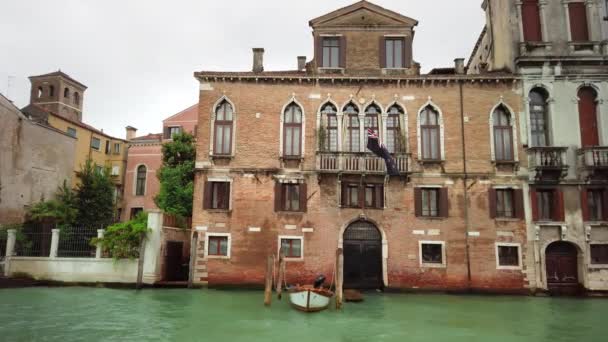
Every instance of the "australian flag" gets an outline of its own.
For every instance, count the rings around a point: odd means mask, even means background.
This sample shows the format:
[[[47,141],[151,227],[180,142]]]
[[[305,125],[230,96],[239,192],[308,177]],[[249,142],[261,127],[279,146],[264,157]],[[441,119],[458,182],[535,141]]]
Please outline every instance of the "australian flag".
[[[368,129],[367,132],[368,135],[367,148],[371,151],[377,156],[384,159],[386,166],[387,173],[391,176],[396,176],[400,175],[398,168],[394,159],[393,159],[385,145],[380,143],[378,135],[371,129]]]

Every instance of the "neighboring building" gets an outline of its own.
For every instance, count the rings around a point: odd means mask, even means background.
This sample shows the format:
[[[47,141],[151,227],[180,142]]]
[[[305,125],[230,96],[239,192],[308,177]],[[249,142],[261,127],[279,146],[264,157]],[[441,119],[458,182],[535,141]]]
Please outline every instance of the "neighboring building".
[[[525,153],[518,141],[518,119],[522,110],[518,79],[507,73],[466,75],[463,60],[457,59],[454,68],[436,69],[428,75],[419,75],[420,66],[413,59],[412,44],[417,21],[363,0],[310,21],[314,39],[314,58],[307,64],[305,57],[298,57],[297,71],[263,71],[263,49],[254,49],[253,72],[195,72],[195,76],[200,82],[199,119],[193,223],[199,238],[195,274],[195,283],[255,285],[263,284],[267,256],[283,249],[288,261],[286,279],[290,283],[310,283],[319,274],[325,274],[330,282],[334,271],[336,248],[344,248],[345,287],[374,288],[473,289],[510,292],[527,291],[525,252],[526,230],[520,171],[528,168]],[[383,161],[366,151],[366,128],[376,131],[396,159],[401,176],[387,177]]]
[[[26,116],[10,101],[0,94],[0,160],[0,225],[5,224],[20,223],[24,221],[27,207],[42,200],[52,199],[64,181],[70,182],[73,176],[72,171],[76,146],[76,142],[74,138],[59,130],[34,122]]]
[[[527,259],[528,277],[531,289],[577,291],[581,286],[588,290],[608,290],[608,116],[608,97],[608,41],[606,0],[571,0],[565,1],[523,0],[519,1],[487,0],[481,4],[486,13],[486,25],[469,61],[468,73],[482,76],[501,71],[517,72],[522,78],[523,110],[517,114],[520,125],[518,138],[526,149],[530,167],[520,169],[528,184],[524,185],[526,206],[530,208],[526,217],[528,228]]]
[[[137,129],[130,126],[126,126],[128,145],[124,200],[122,220],[128,220],[140,211],[147,211],[157,208],[153,198],[159,193],[160,185],[156,174],[162,165],[162,143],[170,140],[173,134],[183,131],[196,134],[198,106],[194,105],[168,118],[163,121],[163,133],[151,134],[139,137],[135,137]]]
[[[76,174],[85,163],[87,159],[91,159],[98,167],[108,169],[115,187],[115,197],[117,209],[117,217],[120,217],[120,205],[122,198],[126,160],[126,140],[113,137],[83,122],[81,109],[84,98],[83,94],[86,87],[59,70],[53,73],[30,77],[32,85],[32,92],[31,103],[22,109],[24,113],[39,122],[57,129],[68,134],[76,139],[76,148],[73,165],[72,186],[74,187],[79,183]]]

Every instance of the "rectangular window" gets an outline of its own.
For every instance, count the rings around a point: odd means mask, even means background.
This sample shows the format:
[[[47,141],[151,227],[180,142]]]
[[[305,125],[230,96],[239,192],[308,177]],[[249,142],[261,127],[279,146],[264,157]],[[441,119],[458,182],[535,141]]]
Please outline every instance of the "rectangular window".
[[[605,219],[604,214],[604,205],[603,200],[605,195],[603,189],[589,189],[587,192],[588,219],[588,220],[593,221],[602,221]]]
[[[538,220],[543,221],[550,221],[554,220],[554,190],[537,190],[536,194],[537,202],[537,206]]]
[[[130,213],[130,219],[134,219],[137,215],[138,214],[143,211],[143,208],[139,207],[135,207],[137,208],[131,208]]]
[[[448,207],[448,193],[447,188],[433,187],[418,187],[414,189],[415,213],[417,217],[426,217],[431,218],[448,217],[449,212]]]
[[[422,216],[431,217],[435,217],[439,216],[439,189],[422,189]]]
[[[110,154],[110,144],[111,144],[109,140],[107,140],[105,146],[105,154]]]
[[[285,258],[299,259],[303,258],[303,237],[288,237],[280,236],[279,239],[280,243],[279,247],[281,252],[284,254]]]
[[[327,68],[336,68],[340,67],[340,37],[322,37],[322,56],[323,58],[322,63],[322,67]]]
[[[360,208],[383,209],[384,207],[384,188],[383,184],[375,183],[366,183],[342,182],[342,207]]]
[[[117,176],[119,175],[120,167],[116,165],[115,164],[112,168],[111,175],[113,176]]]
[[[173,135],[181,133],[181,126],[171,126],[173,127],[169,127],[169,139],[172,139]]]
[[[93,137],[91,140],[91,147],[96,150],[99,150],[101,145],[101,143],[100,139]]]
[[[570,27],[571,35],[571,40],[575,42],[585,42],[589,40],[588,28],[587,23],[587,14],[585,2],[581,1],[582,2],[572,2],[568,3],[568,11]]]
[[[591,264],[608,264],[608,244],[591,244],[590,246],[590,250]]]
[[[72,137],[76,138],[77,137],[77,133],[76,129],[72,128],[73,127],[68,127],[67,130],[67,134]]]
[[[307,200],[307,185],[304,183],[283,183],[277,182],[275,185],[275,211],[278,212],[284,211],[293,212],[306,212],[307,206],[306,202]]]
[[[210,209],[222,209],[226,210],[229,209],[230,186],[230,182],[210,182],[211,188],[211,204]]]
[[[513,244],[497,244],[496,248],[497,256],[497,268],[520,268],[520,256],[519,245]]]
[[[541,42],[542,40],[541,28],[540,19],[540,9],[539,5],[538,0],[523,0],[521,9],[522,11],[522,24],[525,42]]]
[[[229,256],[228,251],[229,242],[228,236],[218,236],[210,235],[208,237],[208,241],[207,256],[220,256],[225,257]]]
[[[421,265],[428,266],[445,266],[444,253],[444,242],[424,241],[420,241],[420,259]]]
[[[121,148],[121,144],[119,143],[114,143],[114,154],[120,154]]]
[[[385,38],[385,48],[386,68],[404,68],[404,38]]]
[[[503,218],[515,218],[514,201],[514,191],[511,189],[496,189],[496,217]]]

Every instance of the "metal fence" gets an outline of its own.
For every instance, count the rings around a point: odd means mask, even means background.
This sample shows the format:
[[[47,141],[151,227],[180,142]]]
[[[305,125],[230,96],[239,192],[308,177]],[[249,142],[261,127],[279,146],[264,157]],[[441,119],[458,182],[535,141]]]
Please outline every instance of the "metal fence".
[[[96,251],[96,246],[91,244],[91,240],[97,237],[97,228],[83,227],[66,227],[61,229],[59,236],[57,255],[59,257],[81,257],[85,258],[90,257],[95,257]]]
[[[15,246],[15,256],[45,257],[49,257],[52,235],[53,234],[49,231],[36,232],[32,231],[17,231]]]

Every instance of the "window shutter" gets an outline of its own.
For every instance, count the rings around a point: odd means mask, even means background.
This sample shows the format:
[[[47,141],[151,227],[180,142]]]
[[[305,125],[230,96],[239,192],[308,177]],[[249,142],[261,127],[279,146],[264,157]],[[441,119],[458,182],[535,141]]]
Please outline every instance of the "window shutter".
[[[319,36],[315,36],[315,59],[317,67],[322,67],[323,65],[323,47],[322,42],[323,44],[323,38]]]
[[[522,23],[524,34],[524,41],[529,42],[538,42],[542,41],[541,27],[540,22],[540,12],[538,2],[538,0],[525,0],[522,5]]]
[[[446,188],[441,188],[439,191],[440,196],[439,201],[440,216],[443,217],[449,217],[449,206],[448,193],[448,189]]]
[[[602,220],[606,221],[607,219],[608,221],[608,189],[604,188],[602,191],[602,216],[603,214]]]
[[[307,212],[307,185],[306,183],[302,183],[299,185],[300,195],[300,199],[299,197],[300,205],[300,211],[305,212]]]
[[[568,4],[569,17],[572,41],[579,42],[589,41],[587,21],[586,6],[584,2],[573,2]]]
[[[203,205],[203,209],[211,209],[212,195],[212,182],[210,182],[206,181],[204,185]]]
[[[414,192],[415,212],[415,216],[417,217],[421,217],[422,215],[422,189],[420,188],[414,188]]]
[[[404,61],[403,62],[404,68],[411,68],[413,63],[412,46],[413,42],[411,36],[407,36],[404,40],[403,45],[403,57]]]
[[[281,196],[282,191],[281,183],[277,182],[275,183],[274,204],[274,208],[275,212],[277,212],[281,211],[282,207],[281,205],[282,201]]]
[[[583,186],[580,193],[581,199],[580,204],[581,202],[581,208],[583,220],[584,222],[589,221],[589,217],[590,217],[589,213],[588,198],[588,188],[584,186]]]
[[[538,205],[537,194],[536,189],[530,188],[530,197],[532,212],[532,217],[533,221],[538,221],[539,217],[538,210]]]
[[[346,53],[347,49],[346,47],[347,41],[345,36],[340,36],[340,52],[339,59],[340,67],[342,68],[346,68]]]
[[[386,38],[383,36],[381,36],[379,40],[379,58],[380,68],[386,68]]]
[[[489,205],[489,214],[491,219],[497,218],[496,217],[496,193],[496,189],[492,188],[491,187],[488,191]]]
[[[554,217],[554,221],[557,221],[562,222],[565,220],[564,209],[564,204],[563,191],[556,189],[554,192],[556,198],[555,200]]]
[[[341,195],[340,202],[342,206],[346,206],[347,204],[347,187],[345,182],[341,182]]]
[[[225,189],[224,198],[226,202],[224,208],[228,209],[228,210],[232,209],[231,206],[231,195],[230,197],[231,191],[231,184],[230,182],[226,182],[225,184],[224,191]]]
[[[513,192],[513,199],[514,203],[515,217],[519,219],[525,219],[525,213],[523,197],[523,190],[521,189],[514,189]]]

